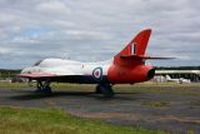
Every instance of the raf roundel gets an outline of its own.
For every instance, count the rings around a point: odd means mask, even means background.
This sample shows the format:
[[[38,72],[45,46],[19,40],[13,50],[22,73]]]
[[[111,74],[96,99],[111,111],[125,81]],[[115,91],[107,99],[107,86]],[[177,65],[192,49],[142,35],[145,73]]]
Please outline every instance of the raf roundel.
[[[101,67],[98,67],[94,69],[92,73],[93,78],[99,81],[103,78],[102,77],[103,71]]]

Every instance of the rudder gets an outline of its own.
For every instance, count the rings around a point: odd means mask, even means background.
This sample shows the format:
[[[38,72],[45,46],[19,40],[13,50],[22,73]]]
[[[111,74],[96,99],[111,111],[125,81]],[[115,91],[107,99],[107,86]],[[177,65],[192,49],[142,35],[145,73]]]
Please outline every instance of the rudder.
[[[129,43],[128,44],[121,52],[116,55],[116,56],[129,55],[144,55],[146,50],[147,45],[151,34],[151,29],[147,29],[145,30],[144,30],[137,34],[133,40]]]
[[[138,33],[124,49],[114,57],[114,63],[119,64],[124,64],[124,63],[124,61],[121,60],[121,57],[126,56],[144,56],[145,54],[145,53],[148,43],[151,33],[152,30],[150,29],[146,29]],[[130,64],[129,63],[125,63],[126,64]]]

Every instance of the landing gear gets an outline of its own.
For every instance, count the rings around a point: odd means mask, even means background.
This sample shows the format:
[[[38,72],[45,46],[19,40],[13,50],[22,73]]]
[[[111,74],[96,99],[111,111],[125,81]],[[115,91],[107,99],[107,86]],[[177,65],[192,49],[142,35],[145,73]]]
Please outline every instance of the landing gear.
[[[98,85],[97,84],[95,93],[98,94],[102,94],[102,92],[100,88],[100,85]]]
[[[102,94],[106,97],[111,97],[115,94],[114,93],[112,89],[112,86],[110,84],[106,83],[102,84],[97,85],[96,89],[96,93],[101,94]]]
[[[37,81],[37,88],[36,92],[43,93],[52,93],[52,91],[50,85],[50,81]]]

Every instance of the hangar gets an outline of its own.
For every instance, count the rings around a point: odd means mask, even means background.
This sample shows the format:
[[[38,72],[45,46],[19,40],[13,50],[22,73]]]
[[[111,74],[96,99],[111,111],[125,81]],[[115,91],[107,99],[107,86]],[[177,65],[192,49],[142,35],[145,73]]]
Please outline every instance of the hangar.
[[[160,79],[162,75],[164,77],[169,76],[173,79],[187,79],[191,81],[192,82],[200,82],[200,66],[196,67],[157,67],[156,70],[156,76],[158,79],[160,75]]]

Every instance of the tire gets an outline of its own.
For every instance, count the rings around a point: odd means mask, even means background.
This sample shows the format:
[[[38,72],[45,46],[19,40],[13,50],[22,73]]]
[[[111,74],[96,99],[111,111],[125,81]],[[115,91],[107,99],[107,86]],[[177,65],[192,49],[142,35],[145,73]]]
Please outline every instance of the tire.
[[[48,86],[43,89],[44,93],[52,93],[52,91],[50,87]]]
[[[97,84],[95,93],[98,94],[102,94],[101,88],[99,84],[98,86]]]
[[[108,84],[102,84],[104,85],[99,85],[101,91],[105,98],[106,97],[113,97],[114,93],[110,85]]]

